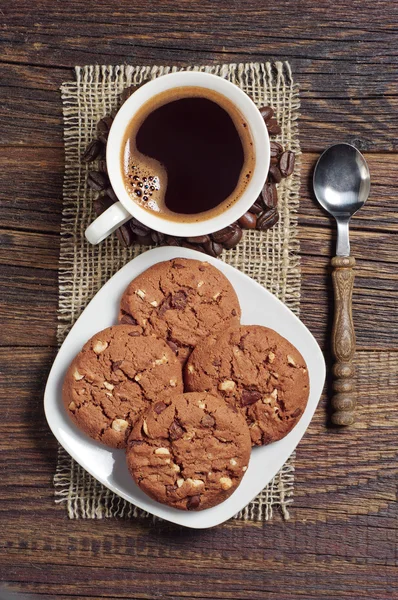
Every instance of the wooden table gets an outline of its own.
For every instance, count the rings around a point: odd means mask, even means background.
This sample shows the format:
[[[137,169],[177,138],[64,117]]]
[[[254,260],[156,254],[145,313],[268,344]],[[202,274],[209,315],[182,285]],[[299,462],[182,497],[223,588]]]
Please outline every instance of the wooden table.
[[[398,42],[398,4],[392,0],[338,0],[333,3],[309,0],[266,2],[167,0],[97,2],[37,0],[15,0],[2,5],[0,114],[2,118],[0,166],[1,226],[1,408],[0,563],[1,579],[14,589],[46,598],[92,598],[299,599],[376,599],[398,597],[396,484],[397,480],[398,422],[397,234]],[[56,458],[56,443],[45,422],[42,400],[44,384],[56,350],[57,273],[62,202],[63,152],[60,83],[73,77],[71,66],[90,63],[171,64],[288,59],[301,89],[300,133],[303,155],[300,225],[302,268],[302,317],[327,353],[331,321],[329,259],[333,251],[333,227],[314,202],[310,188],[311,172],[319,151],[334,141],[356,141],[365,154],[372,174],[372,191],[367,205],[354,220],[351,231],[352,253],[358,258],[354,310],[357,333],[358,423],[350,429],[337,431],[327,427],[326,395],[297,452],[295,498],[289,523],[278,517],[265,524],[230,522],[218,528],[199,532],[127,520],[68,521],[64,508],[54,504],[52,481]]]

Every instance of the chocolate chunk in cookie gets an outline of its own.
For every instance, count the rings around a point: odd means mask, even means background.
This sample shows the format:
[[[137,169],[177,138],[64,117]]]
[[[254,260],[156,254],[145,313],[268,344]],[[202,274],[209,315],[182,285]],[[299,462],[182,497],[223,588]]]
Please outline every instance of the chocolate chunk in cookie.
[[[137,422],[128,441],[127,452],[127,462],[130,473],[140,488],[157,501],[182,510],[201,510],[220,503],[230,496],[238,486],[248,466],[251,447],[250,433],[243,415],[221,399],[206,393],[191,393],[168,396],[163,402],[166,406],[159,412],[154,404]]]
[[[186,391],[205,391],[218,395],[243,412],[249,426],[253,445],[263,445],[279,440],[289,433],[301,417],[305,409],[309,394],[309,377],[304,359],[295,347],[287,340],[271,329],[255,326],[243,326],[209,337],[198,345],[191,355],[185,367],[184,377]]]
[[[145,335],[154,334],[166,340],[181,361],[185,362],[191,351],[203,337],[232,325],[239,325],[240,307],[235,291],[226,277],[217,269],[208,263],[189,259],[177,258],[153,266],[133,280],[124,293],[121,301],[119,319],[121,323],[127,322],[138,326],[140,332]]]
[[[72,362],[65,377],[63,389],[63,399],[66,410],[77,426],[94,439],[112,447],[119,448],[125,447],[127,438],[139,416],[154,402],[158,402],[162,394],[183,391],[181,364],[164,340],[153,337],[140,336],[135,327],[127,325],[118,325],[101,331],[91,338]]]

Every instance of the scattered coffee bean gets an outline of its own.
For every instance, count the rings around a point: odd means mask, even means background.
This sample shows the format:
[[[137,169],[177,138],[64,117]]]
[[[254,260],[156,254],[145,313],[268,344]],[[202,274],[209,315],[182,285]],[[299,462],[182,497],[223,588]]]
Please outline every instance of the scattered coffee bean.
[[[182,238],[181,241],[181,246],[188,249],[199,251],[203,251],[203,247],[199,244],[194,244],[187,241],[186,239]]]
[[[93,205],[96,215],[98,216],[107,210],[113,203],[113,202],[109,196],[105,195],[101,196],[99,196],[95,201],[94,199]]]
[[[259,109],[260,113],[266,123],[268,121],[273,117],[274,113],[273,109],[269,106],[264,106],[260,108]]]
[[[92,190],[97,191],[102,191],[106,189],[109,185],[109,181],[106,175],[97,171],[89,171],[87,178],[87,183]]]
[[[107,169],[106,159],[102,159],[98,161],[98,170],[103,173],[108,174]]]
[[[279,167],[281,173],[283,177],[287,177],[291,175],[294,171],[295,159],[295,154],[291,151],[286,151],[282,153],[280,158]]]
[[[113,117],[109,116],[106,116],[100,120],[97,124],[97,132],[99,140],[106,144],[110,129],[113,122]]]
[[[110,185],[106,190],[106,194],[115,202],[119,201],[112,187]]]
[[[124,246],[128,247],[132,245],[135,237],[128,223],[121,225],[116,231],[116,235],[119,240]]]
[[[263,201],[263,197],[262,194],[260,194],[256,201],[252,206],[250,209],[250,212],[257,215],[264,211]]]
[[[277,166],[271,164],[269,170],[269,177],[274,181],[277,183],[278,183],[282,180],[282,176],[281,172]]]
[[[212,240],[208,240],[210,241],[203,243],[203,247],[206,253],[210,255],[210,256],[217,257],[221,254],[223,250],[223,246],[219,243],[216,242]]]
[[[223,242],[222,246],[226,249],[228,250],[234,248],[240,241],[242,237],[243,233],[241,227],[237,226],[236,227],[233,234],[233,235]]]
[[[276,119],[271,119],[266,123],[269,134],[273,135],[277,135],[281,133],[281,128],[278,123]]]
[[[256,215],[251,212],[246,212],[238,221],[239,224],[242,228],[247,229],[255,229],[256,225],[257,219]]]
[[[275,207],[263,213],[258,217],[257,224],[257,229],[262,230],[267,230],[274,226],[279,220],[279,215],[276,207]]]
[[[275,184],[271,182],[266,182],[263,188],[262,195],[265,206],[269,208],[274,208],[277,204],[278,200],[277,189]]]
[[[273,141],[271,141],[270,144],[270,152],[271,158],[275,157],[276,158],[280,156],[283,152],[283,147],[280,143]]]
[[[81,158],[82,161],[88,163],[92,162],[98,158],[103,153],[104,147],[100,140],[95,139],[88,145],[86,149]]]
[[[136,242],[141,245],[147,246],[152,245],[152,238],[150,233],[145,234],[147,235],[136,235]]]
[[[186,238],[188,242],[192,243],[193,244],[201,244],[208,241],[211,238],[207,235],[201,235],[203,236],[198,236],[190,237]]]
[[[165,236],[163,233],[159,232],[153,230],[152,232],[151,230],[151,235],[153,243],[159,245],[163,243],[165,238]]]
[[[151,234],[151,229],[137,220],[137,219],[133,218],[128,222],[133,233],[139,236],[144,236],[150,234]]]
[[[180,242],[179,239],[173,236],[166,236],[165,241],[167,245],[172,246],[180,246]]]
[[[271,157],[270,161],[270,165],[278,165],[279,161],[279,158],[275,157]]]
[[[214,232],[211,236],[214,241],[218,243],[223,243],[233,235],[236,228],[236,224],[232,224],[232,225],[226,227],[218,231]]]

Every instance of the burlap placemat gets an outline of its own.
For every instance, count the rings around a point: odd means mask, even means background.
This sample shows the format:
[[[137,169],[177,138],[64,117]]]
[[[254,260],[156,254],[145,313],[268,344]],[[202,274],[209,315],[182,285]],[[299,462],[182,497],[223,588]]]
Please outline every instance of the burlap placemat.
[[[89,66],[76,68],[76,81],[68,82],[61,86],[63,104],[65,153],[64,206],[61,232],[61,245],[59,275],[59,317],[58,340],[60,344],[73,324],[92,297],[111,276],[125,264],[147,248],[140,247],[126,248],[113,235],[97,247],[89,245],[84,238],[85,228],[95,217],[92,207],[93,193],[86,184],[88,166],[80,162],[80,158],[89,142],[96,136],[96,122],[118,106],[120,94],[124,88],[179,69],[175,67],[136,67],[124,66]],[[300,290],[300,269],[298,255],[297,224],[300,160],[297,120],[299,104],[298,89],[293,81],[289,63],[272,63],[228,64],[188,68],[217,74],[240,86],[258,106],[269,104],[274,108],[282,131],[278,139],[285,149],[292,149],[296,154],[296,166],[294,174],[280,183],[278,192],[280,220],[276,226],[268,232],[248,231],[236,249],[223,252],[222,259],[249,275],[275,294],[297,314],[299,310]],[[104,487],[86,472],[60,446],[54,482],[56,503],[65,503],[69,518],[137,517],[146,514]],[[273,480],[250,504],[235,517],[247,520],[269,520],[275,507],[280,507],[285,519],[289,518],[288,505],[292,502],[294,469],[292,456]]]

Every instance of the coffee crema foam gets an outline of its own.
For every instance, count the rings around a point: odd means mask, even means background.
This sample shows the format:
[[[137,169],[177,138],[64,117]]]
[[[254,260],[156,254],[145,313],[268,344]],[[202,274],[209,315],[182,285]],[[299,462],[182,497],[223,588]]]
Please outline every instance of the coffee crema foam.
[[[129,123],[123,140],[121,161],[123,166],[124,184],[131,198],[144,209],[168,220],[183,222],[197,222],[212,218],[228,209],[240,198],[251,179],[255,164],[253,140],[248,125],[239,111],[225,96],[205,88],[187,86],[169,90],[155,96],[140,109]]]

